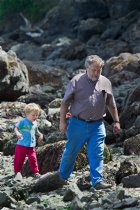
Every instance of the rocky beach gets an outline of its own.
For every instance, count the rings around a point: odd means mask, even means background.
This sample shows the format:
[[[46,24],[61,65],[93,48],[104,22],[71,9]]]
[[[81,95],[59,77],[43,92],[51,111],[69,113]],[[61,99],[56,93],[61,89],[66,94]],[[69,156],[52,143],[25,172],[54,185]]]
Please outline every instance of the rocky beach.
[[[58,4],[47,13],[42,20],[36,23],[32,23],[23,13],[14,13],[11,17],[1,21],[0,28],[0,209],[5,210],[13,209],[20,210],[109,210],[115,209],[134,210],[140,209],[140,35],[140,2],[137,0],[114,1],[110,0],[60,0]],[[82,149],[77,158],[74,171],[66,184],[60,179],[58,171],[61,157],[66,141],[66,135],[59,132],[60,106],[68,81],[76,74],[84,69],[84,62],[87,55],[96,54],[102,57],[106,63],[102,73],[112,82],[113,90],[119,113],[121,127],[121,131],[120,135],[114,135],[112,130],[113,122],[108,110],[104,119],[107,134],[105,143],[104,158],[104,176],[108,183],[112,185],[111,189],[105,190],[95,190],[92,186],[90,181],[88,160],[86,146]],[[41,113],[38,120],[39,130],[44,134],[44,138],[42,142],[38,142],[36,148],[39,167],[42,177],[39,179],[35,179],[29,168],[27,159],[22,172],[23,180],[15,180],[13,165],[14,151],[17,140],[14,130],[15,124],[24,116],[23,112],[25,105],[32,102],[39,104],[41,108]]]

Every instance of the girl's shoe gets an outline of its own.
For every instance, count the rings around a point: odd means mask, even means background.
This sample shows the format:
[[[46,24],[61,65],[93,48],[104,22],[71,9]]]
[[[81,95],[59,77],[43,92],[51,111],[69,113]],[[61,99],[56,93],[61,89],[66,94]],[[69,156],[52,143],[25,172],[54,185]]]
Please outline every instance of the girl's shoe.
[[[35,173],[34,176],[35,179],[38,179],[42,176],[38,173]]]
[[[16,174],[14,179],[16,180],[14,181],[22,181],[23,178],[20,172],[19,172],[17,173]]]

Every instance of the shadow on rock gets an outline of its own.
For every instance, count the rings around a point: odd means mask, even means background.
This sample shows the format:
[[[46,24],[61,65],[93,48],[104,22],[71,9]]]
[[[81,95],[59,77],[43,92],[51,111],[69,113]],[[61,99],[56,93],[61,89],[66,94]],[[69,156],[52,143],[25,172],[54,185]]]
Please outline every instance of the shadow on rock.
[[[139,188],[140,186],[140,173],[137,174],[128,176],[123,178],[121,182],[122,182],[124,187],[131,188]]]
[[[60,188],[67,183],[67,181],[61,178],[58,171],[56,172],[48,173],[42,176],[33,186],[31,190],[33,192],[47,192],[55,190],[59,188]]]

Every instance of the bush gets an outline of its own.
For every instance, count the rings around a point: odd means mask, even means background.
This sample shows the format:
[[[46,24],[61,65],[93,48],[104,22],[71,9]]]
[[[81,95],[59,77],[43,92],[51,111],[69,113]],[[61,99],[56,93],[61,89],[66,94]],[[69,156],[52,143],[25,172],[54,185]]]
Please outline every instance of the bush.
[[[24,0],[1,0],[0,3],[0,18],[5,18],[10,15],[12,14],[21,12],[31,20],[34,22],[34,21],[38,21],[41,20],[48,11],[58,4],[59,0]]]

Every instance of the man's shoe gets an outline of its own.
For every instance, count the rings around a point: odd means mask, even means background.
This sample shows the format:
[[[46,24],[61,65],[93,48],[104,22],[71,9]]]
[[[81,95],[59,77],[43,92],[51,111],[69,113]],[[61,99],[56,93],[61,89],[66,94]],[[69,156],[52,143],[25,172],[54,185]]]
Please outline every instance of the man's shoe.
[[[67,179],[62,178],[62,176],[61,176],[59,171],[55,173],[58,175],[59,180],[59,184],[63,186],[63,185],[67,185],[68,183]]]
[[[62,177],[59,176],[59,181],[61,185],[67,185],[67,180],[62,178]]]
[[[107,189],[111,188],[111,184],[108,184],[104,182],[98,182],[95,186],[94,188],[97,190]]]

